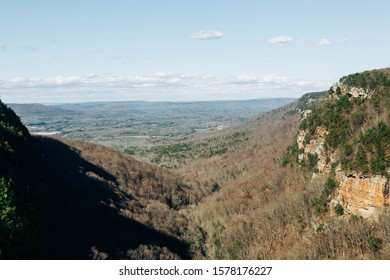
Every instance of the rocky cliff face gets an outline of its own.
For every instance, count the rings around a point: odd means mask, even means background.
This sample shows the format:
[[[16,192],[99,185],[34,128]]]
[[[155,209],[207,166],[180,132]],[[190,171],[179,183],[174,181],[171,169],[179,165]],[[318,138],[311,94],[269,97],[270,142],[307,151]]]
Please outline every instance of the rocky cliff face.
[[[325,137],[328,133],[326,128],[321,126],[316,128],[316,131],[313,138],[307,141],[306,136],[307,138],[308,132],[304,130],[300,130],[298,134],[297,140],[298,148],[304,150],[304,153],[299,155],[299,161],[303,162],[303,160],[307,159],[308,154],[314,155],[318,156],[317,168],[319,172],[323,173],[324,172],[329,173],[331,170],[331,165],[333,156],[331,157],[328,156],[325,150]]]
[[[329,96],[331,96],[331,98],[339,98],[340,95],[344,95],[347,94],[353,98],[358,98],[365,99],[370,97],[370,92],[363,88],[357,87],[352,87],[338,82],[332,85],[333,94]]]
[[[340,171],[336,173],[336,178],[339,184],[336,195],[331,204],[332,205],[339,203],[343,206],[345,214],[352,214],[360,216],[367,219],[377,219],[380,211],[383,207],[389,205],[389,178],[385,178],[384,176],[375,175],[367,176],[355,173],[347,173]]]
[[[364,175],[358,172],[349,172],[343,171],[339,162],[339,149],[326,150],[325,139],[329,132],[325,126],[317,126],[314,133],[303,129],[299,130],[297,138],[297,142],[298,148],[301,152],[298,157],[299,162],[307,161],[309,157],[315,155],[318,159],[316,164],[317,170],[313,173],[313,177],[317,176],[316,172],[331,174],[333,164],[337,184],[337,188],[333,195],[330,205],[331,208],[337,204],[341,204],[344,210],[344,214],[351,214],[361,216],[367,219],[376,219],[381,209],[385,206],[389,206],[389,170],[387,176],[373,175]],[[335,83],[330,90],[333,91],[322,100],[338,100],[342,96],[348,95],[350,100],[357,98],[364,100],[371,98],[371,92],[363,88],[354,87],[348,86],[342,83]],[[311,110],[301,111],[301,122],[311,114]]]

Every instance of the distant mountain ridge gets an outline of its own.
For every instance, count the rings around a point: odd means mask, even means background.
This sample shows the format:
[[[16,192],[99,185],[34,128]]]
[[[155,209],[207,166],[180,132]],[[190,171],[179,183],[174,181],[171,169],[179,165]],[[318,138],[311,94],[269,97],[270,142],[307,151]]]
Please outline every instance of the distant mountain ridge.
[[[67,113],[67,114],[74,113],[70,110],[63,109],[52,106],[45,105],[37,103],[27,104],[23,104],[11,103],[7,105],[19,115],[34,114],[50,114]]]

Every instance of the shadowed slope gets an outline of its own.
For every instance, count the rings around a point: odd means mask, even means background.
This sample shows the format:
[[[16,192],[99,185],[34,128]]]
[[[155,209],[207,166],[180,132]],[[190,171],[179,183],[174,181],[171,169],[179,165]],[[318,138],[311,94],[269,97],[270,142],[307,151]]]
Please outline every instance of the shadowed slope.
[[[177,210],[188,201],[185,191],[186,187],[176,179],[171,179],[170,174],[128,157],[116,157],[114,151],[101,146],[84,143],[76,149],[56,139],[41,137],[32,137],[14,112],[0,101],[0,259],[56,259],[123,258],[163,259],[189,258],[188,246],[179,239],[179,226],[186,224],[186,219],[180,219]],[[116,163],[113,170],[83,157],[83,151],[89,151],[103,163],[107,162]],[[156,216],[167,221],[156,228],[158,221],[150,218]],[[160,205],[150,209],[149,205]],[[154,180],[144,181],[150,178]]]
[[[135,199],[121,191],[114,176],[80,157],[75,150],[55,139],[39,137],[34,139],[42,150],[44,160],[41,167],[45,170],[45,177],[41,177],[45,186],[42,208],[43,223],[48,226],[45,236],[45,246],[40,253],[40,258],[79,259],[85,259],[91,257],[91,248],[94,247],[98,250],[107,254],[109,258],[127,258],[127,250],[136,249],[142,244],[152,245],[160,247],[167,247],[169,251],[183,258],[189,257],[185,244],[176,238],[120,214],[119,209],[125,206],[127,202]],[[91,173],[96,174],[99,179],[86,175]]]

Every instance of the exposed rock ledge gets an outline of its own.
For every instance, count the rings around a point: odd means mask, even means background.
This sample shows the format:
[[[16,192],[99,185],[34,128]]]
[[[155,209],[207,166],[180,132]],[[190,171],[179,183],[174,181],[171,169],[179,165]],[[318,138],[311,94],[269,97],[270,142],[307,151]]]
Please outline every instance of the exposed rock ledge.
[[[352,97],[355,98],[359,98],[363,99],[370,98],[370,96],[369,92],[362,88],[354,87],[350,87],[342,83],[336,82],[338,83],[333,84],[332,89],[333,91],[332,98],[337,99],[338,99],[337,92],[337,88],[339,88],[341,95],[343,95],[347,94]]]
[[[351,173],[347,174],[341,171],[336,172],[336,178],[339,184],[336,197],[331,204],[332,205],[339,203],[343,206],[345,214],[352,214],[361,216],[366,219],[377,219],[382,207],[389,205],[389,178],[377,175],[365,176],[355,173]]]
[[[304,153],[300,154],[298,158],[300,162],[304,159],[307,154],[317,154],[319,159],[317,165],[319,172],[324,173],[329,173],[331,170],[331,165],[334,161],[333,154],[327,158],[325,150],[325,138],[329,131],[324,127],[320,127],[322,126],[316,128],[315,134],[309,143],[305,143],[305,138],[308,132],[304,130],[300,130],[298,134],[297,139],[298,149],[304,149]]]

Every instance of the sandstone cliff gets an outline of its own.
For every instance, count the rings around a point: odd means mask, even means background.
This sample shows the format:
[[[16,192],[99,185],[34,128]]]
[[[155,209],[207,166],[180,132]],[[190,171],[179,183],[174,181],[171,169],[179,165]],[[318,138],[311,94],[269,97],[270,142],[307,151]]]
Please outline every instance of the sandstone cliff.
[[[318,173],[324,173],[335,177],[337,184],[336,190],[332,193],[331,201],[328,206],[331,208],[338,204],[342,205],[344,214],[348,215],[351,214],[361,216],[367,219],[377,219],[382,208],[389,205],[389,182],[390,172],[389,168],[380,174],[374,174],[370,169],[350,170],[346,170],[345,166],[341,164],[341,159],[340,152],[344,146],[332,144],[331,140],[335,139],[338,140],[343,136],[336,133],[330,134],[332,123],[317,116],[312,116],[314,110],[308,110],[304,108],[300,110],[301,116],[301,127],[298,133],[296,143],[299,151],[298,160],[301,165],[310,166],[313,172],[313,177],[316,177]],[[333,106],[339,106],[343,102],[350,107],[343,109],[351,111],[356,110],[355,115],[360,114],[364,117],[363,112],[359,112],[355,105],[360,104],[369,103],[371,98],[375,93],[375,89],[366,87],[360,87],[341,82],[337,82],[332,86],[327,95],[324,96],[319,103],[326,108]],[[374,161],[374,157],[367,158],[365,151],[366,147],[362,144],[360,148],[362,151],[359,159],[343,158],[344,161],[357,162],[360,160],[365,164]],[[344,122],[340,122],[341,126],[355,121],[351,118],[347,119],[350,112],[337,112],[336,117],[331,116],[330,121],[340,121],[341,118],[345,118]],[[350,139],[356,136],[350,127],[347,128],[348,135],[343,139],[345,146],[349,145],[351,146],[356,145],[356,141]],[[385,151],[383,157],[387,157],[384,161],[388,161],[389,151]],[[358,127],[359,133],[363,133],[365,129]],[[383,119],[388,121],[389,116],[384,116]],[[376,119],[381,117],[377,114]],[[388,147],[388,143],[383,143]],[[367,122],[366,126],[371,125]],[[324,112],[322,116],[327,115]]]
[[[361,216],[367,219],[377,219],[379,213],[382,208],[389,205],[389,178],[377,175],[366,176],[355,173],[346,173],[342,171],[338,171],[336,174],[336,178],[339,184],[336,194],[331,204],[332,205],[339,203],[343,206],[345,214],[352,214]]]

